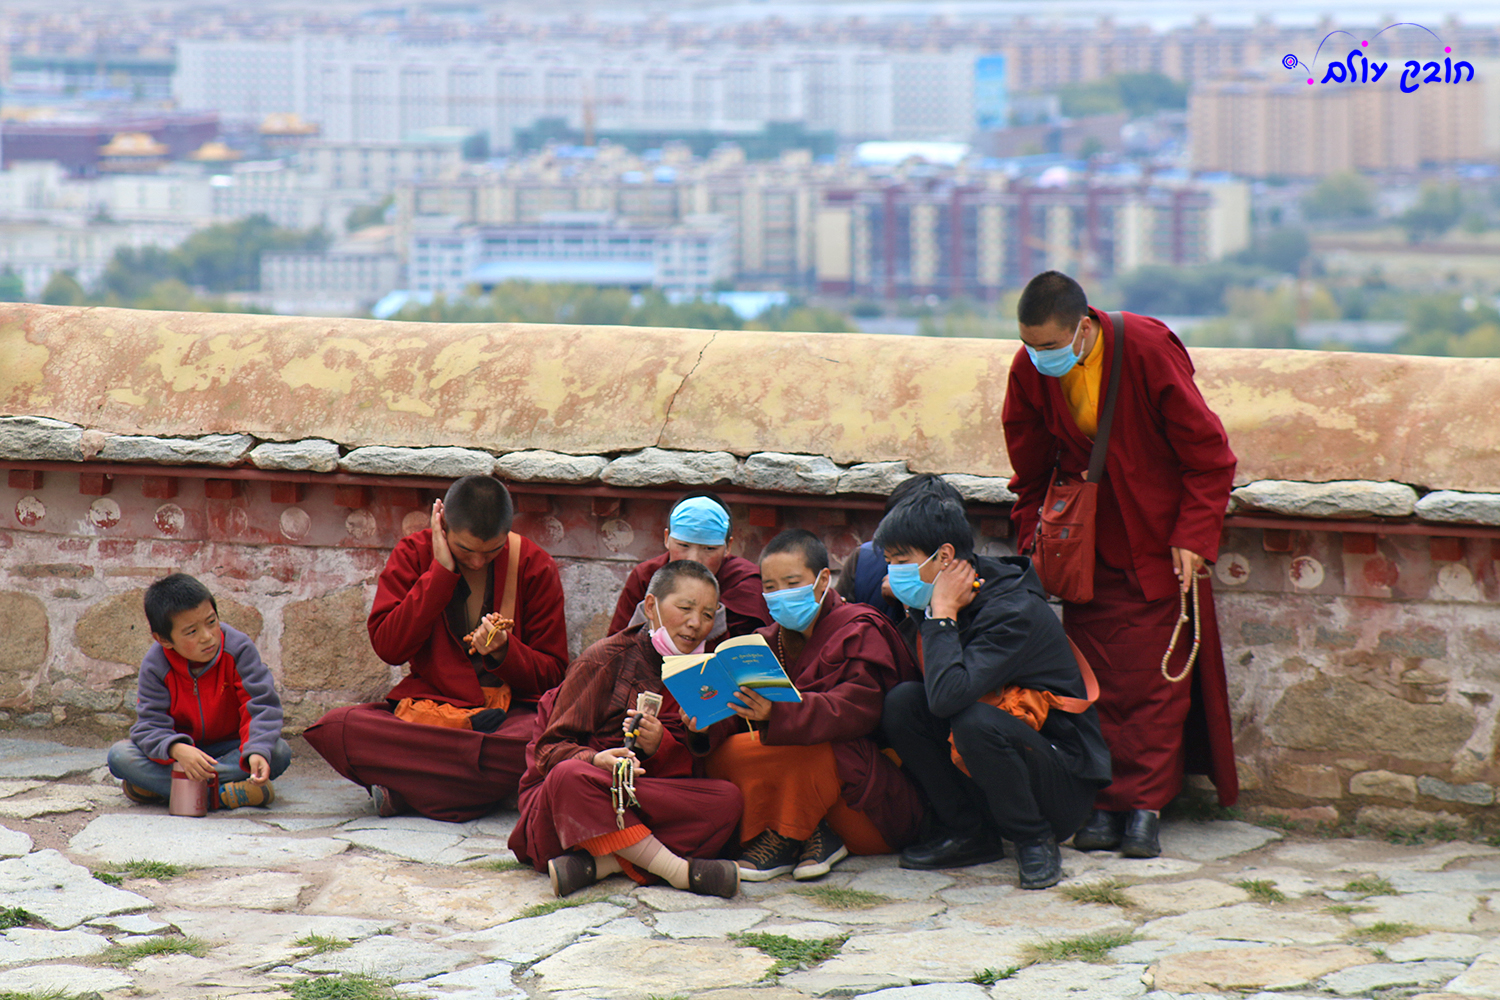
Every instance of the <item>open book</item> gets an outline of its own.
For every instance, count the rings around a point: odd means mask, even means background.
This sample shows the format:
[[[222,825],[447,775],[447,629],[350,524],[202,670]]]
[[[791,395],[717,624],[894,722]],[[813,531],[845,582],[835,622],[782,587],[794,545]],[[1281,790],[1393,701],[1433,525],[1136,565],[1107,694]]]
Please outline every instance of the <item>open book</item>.
[[[724,641],[713,654],[665,656],[662,671],[663,681],[679,704],[684,719],[696,717],[698,727],[703,728],[734,714],[728,704],[741,687],[749,688],[770,701],[799,702],[803,700],[763,637],[753,634]]]

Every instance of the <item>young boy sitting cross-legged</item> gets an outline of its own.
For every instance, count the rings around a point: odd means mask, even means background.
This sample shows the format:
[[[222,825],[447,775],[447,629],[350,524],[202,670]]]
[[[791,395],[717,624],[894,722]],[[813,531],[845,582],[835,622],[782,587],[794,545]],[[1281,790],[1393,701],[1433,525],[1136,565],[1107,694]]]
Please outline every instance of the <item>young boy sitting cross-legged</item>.
[[[107,764],[128,798],[140,804],[163,803],[169,798],[174,764],[191,780],[211,781],[209,808],[269,805],[276,798],[271,782],[288,768],[292,752],[281,736],[282,710],[273,679],[250,637],[219,620],[216,603],[207,587],[192,577],[178,572],[153,583],[144,594],[145,613],[154,640],[141,665],[138,684],[137,720],[128,738],[111,746]]]

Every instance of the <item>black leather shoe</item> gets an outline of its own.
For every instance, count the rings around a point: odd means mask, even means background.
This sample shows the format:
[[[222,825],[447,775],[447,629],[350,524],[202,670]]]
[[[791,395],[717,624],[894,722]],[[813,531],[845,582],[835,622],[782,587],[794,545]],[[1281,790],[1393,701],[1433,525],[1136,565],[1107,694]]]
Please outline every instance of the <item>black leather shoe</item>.
[[[1057,884],[1062,878],[1062,871],[1060,850],[1055,840],[1049,837],[1044,840],[1016,845],[1020,874],[1019,885],[1022,890],[1043,889]]]
[[[1103,810],[1095,810],[1085,825],[1073,835],[1072,846],[1078,851],[1113,850],[1119,847],[1122,839],[1125,822],[1125,814]]]
[[[957,868],[997,861],[1004,857],[1003,845],[999,838],[982,835],[966,836],[943,835],[911,846],[902,851],[899,858],[899,866],[904,869],[933,870]]]
[[[1120,849],[1123,856],[1131,858],[1153,858],[1159,856],[1161,852],[1159,840],[1159,816],[1147,810],[1132,810],[1126,815],[1123,834],[1120,844]]]

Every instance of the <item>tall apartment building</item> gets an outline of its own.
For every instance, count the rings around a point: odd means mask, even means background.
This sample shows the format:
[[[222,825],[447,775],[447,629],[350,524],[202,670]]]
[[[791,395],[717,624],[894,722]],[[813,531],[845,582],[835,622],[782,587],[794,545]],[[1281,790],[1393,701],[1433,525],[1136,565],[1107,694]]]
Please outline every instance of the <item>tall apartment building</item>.
[[[493,149],[508,149],[515,129],[556,118],[577,129],[640,130],[709,130],[728,134],[757,132],[770,123],[801,123],[811,130],[831,130],[843,138],[967,138],[975,129],[976,65],[984,53],[976,49],[918,52],[851,46],[752,48],[722,45],[685,48],[540,44],[418,46],[382,39],[300,35],[288,41],[182,41],[174,87],[182,107],[213,107],[226,116],[255,116],[287,110],[321,125],[325,140],[395,142],[418,130],[444,126],[486,131]]]
[[[1307,86],[1305,78],[1290,82],[1278,77],[1252,73],[1196,86],[1191,95],[1188,125],[1194,169],[1232,172],[1246,177],[1318,177],[1337,172],[1415,171],[1423,166],[1491,160],[1500,150],[1500,61],[1479,61],[1475,80],[1461,84],[1428,84],[1413,93],[1402,93],[1396,81],[1402,65],[1391,66],[1382,84]]]
[[[994,299],[1005,289],[1016,289],[1041,270],[1057,269],[1093,280],[1149,264],[1184,266],[1206,263],[1249,244],[1249,191],[1244,183],[1118,183],[1084,178],[1065,183],[1007,182],[1002,176],[954,176],[939,178],[908,178],[859,187],[825,189],[817,216],[817,289],[823,293],[890,298],[924,295]]]

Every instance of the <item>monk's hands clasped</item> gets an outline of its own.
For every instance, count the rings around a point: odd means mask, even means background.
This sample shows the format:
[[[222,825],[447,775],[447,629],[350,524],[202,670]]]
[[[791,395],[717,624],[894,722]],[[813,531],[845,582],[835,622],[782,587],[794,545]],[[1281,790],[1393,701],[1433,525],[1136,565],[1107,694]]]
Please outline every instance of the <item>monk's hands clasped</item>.
[[[633,728],[636,733],[634,745],[641,755],[649,757],[655,754],[661,744],[665,730],[661,720],[653,714],[628,713],[623,725],[627,735]]]
[[[983,581],[978,579],[975,568],[968,560],[956,559],[940,570],[936,578],[929,608],[929,616],[937,618],[956,618],[958,613],[972,602],[977,588]]]
[[[640,758],[636,756],[634,751],[627,750],[623,747],[611,747],[607,750],[601,750],[594,755],[594,766],[614,774],[615,770],[615,762],[623,757],[634,765],[634,773],[637,778],[646,773],[646,769],[641,766]]]
[[[736,694],[738,701],[732,701],[727,703],[731,710],[744,719],[755,722],[763,722],[769,719],[774,703],[761,696],[752,689],[745,687],[741,687]]]
[[[505,618],[496,611],[484,616],[475,630],[464,637],[471,653],[485,655],[494,654],[506,648],[514,623],[511,619]]]

